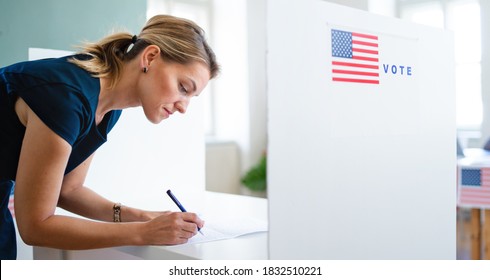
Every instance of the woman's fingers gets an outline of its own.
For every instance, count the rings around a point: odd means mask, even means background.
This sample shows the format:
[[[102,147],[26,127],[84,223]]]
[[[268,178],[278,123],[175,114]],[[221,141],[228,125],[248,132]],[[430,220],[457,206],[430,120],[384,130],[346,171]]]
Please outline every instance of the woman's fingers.
[[[198,233],[198,228],[204,226],[204,222],[194,213],[184,212],[168,212],[157,217],[148,222],[148,226],[147,235],[151,244],[166,245],[172,245],[185,243],[196,234]]]

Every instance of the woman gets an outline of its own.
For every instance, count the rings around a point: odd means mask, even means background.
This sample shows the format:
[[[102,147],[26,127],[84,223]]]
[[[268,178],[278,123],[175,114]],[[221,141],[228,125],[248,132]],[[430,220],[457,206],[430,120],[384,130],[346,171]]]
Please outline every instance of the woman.
[[[148,120],[156,124],[171,116],[175,111],[184,114],[191,98],[198,95],[219,70],[214,54],[204,39],[204,31],[193,22],[169,16],[160,15],[151,18],[138,36],[122,33],[111,35],[94,44],[87,45],[82,53],[68,57],[19,63],[0,69],[0,203],[2,214],[0,225],[0,259],[16,259],[15,231],[7,205],[10,190],[15,186],[15,214],[20,235],[27,244],[64,249],[90,249],[124,245],[179,244],[184,243],[196,233],[204,224],[194,213],[151,212],[120,205],[102,197],[83,185],[88,170],[96,149],[106,141],[107,134],[117,122],[123,108],[141,106]],[[55,215],[56,205],[91,220]]]

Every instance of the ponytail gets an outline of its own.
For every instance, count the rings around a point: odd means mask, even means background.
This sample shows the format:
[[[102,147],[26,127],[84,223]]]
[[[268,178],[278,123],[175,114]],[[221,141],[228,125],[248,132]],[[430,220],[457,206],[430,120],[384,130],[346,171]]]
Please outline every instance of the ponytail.
[[[145,48],[149,45],[155,45],[160,48],[162,57],[165,61],[186,64],[197,61],[205,63],[209,69],[211,79],[218,75],[219,69],[214,53],[206,41],[204,31],[193,22],[189,20],[166,15],[159,15],[151,18],[142,30],[140,35],[134,36],[128,33],[118,33],[105,37],[100,42],[85,45],[81,53],[90,56],[88,60],[73,58],[70,61],[89,72],[95,77],[102,78],[110,78],[110,88],[115,87],[121,76],[124,62],[134,58]]]

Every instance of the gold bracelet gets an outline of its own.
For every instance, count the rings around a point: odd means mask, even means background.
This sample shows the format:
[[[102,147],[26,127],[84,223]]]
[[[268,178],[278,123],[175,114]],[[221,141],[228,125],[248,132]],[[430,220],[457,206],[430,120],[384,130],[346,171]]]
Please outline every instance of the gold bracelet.
[[[113,222],[121,222],[121,203],[115,203],[113,206]]]

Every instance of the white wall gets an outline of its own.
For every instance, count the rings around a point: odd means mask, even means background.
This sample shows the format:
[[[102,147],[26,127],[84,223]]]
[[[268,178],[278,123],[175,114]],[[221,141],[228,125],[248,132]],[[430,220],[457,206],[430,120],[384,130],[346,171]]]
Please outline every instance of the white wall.
[[[265,0],[214,0],[213,28],[214,48],[222,67],[221,75],[214,81],[215,97],[215,136],[216,140],[232,141],[236,142],[240,149],[240,169],[242,173],[258,161],[266,145],[266,106],[265,45]]]
[[[248,74],[249,96],[249,114],[250,126],[249,133],[250,149],[243,164],[245,170],[259,162],[261,156],[265,151],[267,143],[267,101],[266,56],[266,1],[260,0],[247,0],[247,26],[248,48]]]
[[[235,194],[240,186],[240,178],[251,166],[256,164],[265,150],[267,141],[267,108],[265,50],[265,9],[266,1],[260,0],[214,0],[213,25],[213,46],[222,67],[221,75],[214,82],[215,135],[208,142],[206,173],[209,190],[220,190]],[[223,170],[229,170],[230,166],[238,166],[238,172],[233,172],[233,176],[219,182]],[[234,142],[238,151],[238,155],[234,154],[236,149],[230,149],[230,142]],[[229,184],[228,189],[224,188],[224,184]],[[228,162],[231,158],[234,162]]]
[[[248,134],[249,121],[248,102],[247,44],[246,9],[244,0],[215,0],[213,3],[213,22],[214,50],[217,55],[222,68],[220,76],[214,81],[215,99],[215,129],[216,133],[215,137],[220,140],[227,140],[236,141],[244,152],[248,151],[249,147]]]

